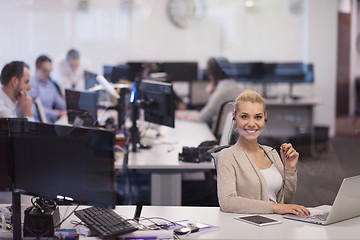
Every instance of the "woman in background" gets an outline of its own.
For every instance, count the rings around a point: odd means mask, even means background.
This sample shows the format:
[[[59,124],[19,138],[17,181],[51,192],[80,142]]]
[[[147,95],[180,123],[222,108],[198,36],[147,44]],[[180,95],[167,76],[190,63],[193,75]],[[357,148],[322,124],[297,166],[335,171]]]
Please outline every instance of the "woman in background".
[[[234,80],[228,77],[225,71],[224,67],[221,66],[221,62],[227,61],[225,59],[212,57],[208,59],[206,71],[210,81],[206,87],[206,91],[209,96],[209,98],[205,106],[200,111],[198,116],[198,120],[202,122],[207,122],[211,126],[214,121],[221,106],[224,102],[230,101],[234,101],[237,96],[241,90],[238,83]]]
[[[235,102],[233,115],[233,119],[239,134],[239,138],[236,144],[220,152],[218,158],[217,177],[218,175],[218,197],[221,210],[225,212],[240,213],[272,213],[285,214],[289,213],[299,215],[310,215],[309,211],[303,206],[299,205],[291,204],[296,190],[297,175],[296,166],[298,162],[299,154],[290,143],[281,144],[280,151],[281,158],[274,148],[258,144],[258,138],[264,129],[267,120],[267,116],[265,102],[261,95],[254,91],[250,90],[245,90],[238,97]]]

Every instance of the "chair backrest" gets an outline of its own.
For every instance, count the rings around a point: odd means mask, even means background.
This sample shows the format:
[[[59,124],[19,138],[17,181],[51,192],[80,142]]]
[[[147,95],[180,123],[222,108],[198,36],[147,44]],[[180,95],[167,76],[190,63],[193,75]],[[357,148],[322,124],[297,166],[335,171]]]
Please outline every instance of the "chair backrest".
[[[228,113],[232,113],[233,112],[233,108],[232,101],[225,101],[221,106],[218,112],[218,116],[215,122],[212,127],[213,133],[218,140],[220,140],[223,132],[224,125],[226,122],[228,117]]]
[[[34,104],[36,108],[37,112],[40,122],[44,123],[48,123],[46,115],[44,111],[43,105],[42,104],[40,98],[37,97],[33,99]]]
[[[231,140],[233,132],[232,127],[233,129],[233,122],[232,117],[233,119],[232,112],[228,112],[224,118],[224,123],[221,136],[220,139],[219,145],[222,146],[228,145],[231,144]]]

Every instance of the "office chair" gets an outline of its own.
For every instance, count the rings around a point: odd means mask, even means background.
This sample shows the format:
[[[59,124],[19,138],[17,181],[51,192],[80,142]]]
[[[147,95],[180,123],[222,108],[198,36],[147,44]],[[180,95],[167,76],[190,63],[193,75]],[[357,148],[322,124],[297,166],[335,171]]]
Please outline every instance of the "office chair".
[[[229,111],[224,117],[224,122],[222,132],[220,138],[219,144],[220,146],[231,145],[235,143],[234,139],[235,135],[235,133],[233,125],[233,120],[232,111]]]
[[[213,133],[216,138],[216,139],[220,140],[222,135],[224,126],[227,121],[228,114],[229,112],[232,113],[233,109],[232,101],[225,101],[221,106],[218,112],[216,120],[213,125],[212,128]],[[231,120],[230,121],[231,123]]]

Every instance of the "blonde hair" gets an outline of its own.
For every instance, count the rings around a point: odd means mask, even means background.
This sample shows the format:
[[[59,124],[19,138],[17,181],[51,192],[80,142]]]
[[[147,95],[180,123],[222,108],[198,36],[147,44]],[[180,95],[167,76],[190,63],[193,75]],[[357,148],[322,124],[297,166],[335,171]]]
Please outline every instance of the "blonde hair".
[[[257,92],[253,90],[249,89],[245,90],[243,90],[237,98],[236,98],[234,106],[234,112],[236,113],[239,108],[240,102],[245,102],[258,103],[263,105],[264,109],[264,113],[266,113],[266,106],[264,98]]]

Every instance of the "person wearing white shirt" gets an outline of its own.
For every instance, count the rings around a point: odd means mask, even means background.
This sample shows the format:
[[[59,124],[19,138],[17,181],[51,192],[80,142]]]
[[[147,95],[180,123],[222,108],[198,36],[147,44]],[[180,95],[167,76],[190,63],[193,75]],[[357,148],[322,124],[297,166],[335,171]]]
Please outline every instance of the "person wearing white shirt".
[[[1,81],[0,100],[0,118],[20,118],[25,117],[30,121],[34,121],[33,112],[32,108],[33,104],[32,98],[26,93],[31,89],[30,80],[30,75],[29,66],[25,63],[21,61],[14,61],[5,65],[1,72],[1,76],[0,77]]]
[[[81,58],[79,53],[76,49],[72,49],[67,52],[66,58],[60,61],[57,65],[54,72],[55,78],[58,82],[64,95],[66,89],[70,89],[85,90],[85,85],[84,70],[89,69],[89,64],[85,59]]]

